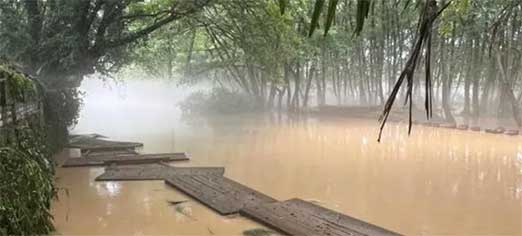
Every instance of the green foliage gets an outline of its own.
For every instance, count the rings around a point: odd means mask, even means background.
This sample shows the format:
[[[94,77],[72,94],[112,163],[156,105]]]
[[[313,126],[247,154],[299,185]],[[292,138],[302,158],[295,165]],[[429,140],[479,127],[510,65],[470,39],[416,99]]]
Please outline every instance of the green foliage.
[[[325,29],[324,34],[326,36],[333,23],[335,18],[335,14],[337,10],[336,7],[337,9],[338,0],[331,0],[329,4],[328,10],[327,17],[325,25]]]
[[[187,1],[165,0],[143,1],[109,1],[87,0],[76,1],[62,0],[50,0],[48,1],[0,1],[0,55],[22,64],[27,68],[27,72],[38,76],[50,87],[66,88],[77,86],[81,80],[83,76],[97,72],[105,75],[118,71],[122,66],[130,63],[131,58],[130,54],[137,42],[170,23],[195,13],[208,4],[210,0]]]
[[[45,108],[48,113],[52,113],[57,114],[58,118],[57,122],[65,125],[69,127],[77,124],[79,116],[79,112],[83,104],[82,98],[84,93],[78,89],[67,89],[54,92],[47,95],[46,108]]]
[[[180,108],[185,115],[204,115],[227,114],[233,114],[253,112],[259,111],[263,109],[263,104],[246,94],[237,92],[233,92],[224,88],[215,88],[209,92],[196,92],[192,94],[179,104]]]
[[[202,52],[204,49],[204,35],[201,34],[198,29],[193,29],[189,26],[189,22],[180,21],[165,27],[151,34],[149,38],[138,43],[131,54],[132,66],[125,69],[130,69],[134,74],[136,70],[147,73],[142,77],[148,78],[169,79],[177,79],[181,75],[188,73],[191,62],[197,64],[206,62],[206,55]]]
[[[42,124],[40,115],[35,115],[0,128],[0,235],[22,235],[49,234],[53,230],[52,219],[50,212],[50,206],[52,199],[55,195],[55,190],[53,181],[54,171],[54,164],[51,158],[52,151],[47,141],[54,139],[48,135],[47,131]],[[29,102],[30,96],[36,96],[37,92],[33,82],[8,63],[2,63],[0,67],[0,78],[6,79],[9,93],[8,103],[1,109],[10,109],[13,103]]]
[[[469,18],[474,16],[469,12],[473,10],[471,5],[470,0],[453,0],[447,8],[441,15],[441,22],[438,28],[438,34],[444,37],[450,37],[451,33],[457,30],[461,30],[468,25],[472,24],[472,22],[468,22]]]
[[[323,7],[325,0],[316,0],[314,7],[314,9],[312,15],[312,19],[309,34],[309,36],[310,38],[317,27],[318,26],[319,18],[323,10]]]
[[[282,15],[284,14],[288,4],[288,0],[279,0],[279,4],[281,16]]]
[[[355,35],[359,35],[362,31],[366,18],[369,16],[370,8],[372,4],[372,0],[357,0],[356,25],[354,31]],[[311,26],[308,35],[310,38],[315,30],[319,25],[319,21],[323,11],[323,7],[325,3],[325,0],[316,0],[312,13]],[[339,2],[338,0],[330,0],[328,6],[328,10],[325,19],[324,36],[328,35],[328,33],[333,23],[337,11],[337,7]]]
[[[50,213],[50,205],[52,200],[55,195],[55,190],[53,180],[54,173],[53,166],[49,153],[41,138],[45,136],[41,131],[37,131],[32,127],[17,130],[17,143],[0,148],[0,231],[8,235],[24,235],[49,234],[54,230],[52,222],[52,217]]]
[[[7,64],[0,64],[0,79],[6,79],[8,88],[9,96],[15,100],[13,101],[24,102],[28,96],[35,95],[35,89],[32,81],[24,76],[24,75],[18,72],[11,66]]]

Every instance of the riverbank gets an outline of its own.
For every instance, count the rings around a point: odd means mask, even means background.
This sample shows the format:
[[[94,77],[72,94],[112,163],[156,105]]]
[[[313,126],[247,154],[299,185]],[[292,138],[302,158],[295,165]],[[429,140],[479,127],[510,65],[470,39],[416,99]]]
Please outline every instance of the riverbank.
[[[515,121],[511,119],[507,119],[499,120],[495,118],[489,118],[489,117],[471,120],[461,116],[455,116],[455,123],[449,123],[439,116],[436,115],[428,120],[424,111],[414,108],[412,112],[412,118],[414,127],[420,125],[428,127],[452,129],[463,131],[471,131],[477,133],[484,133],[505,135],[514,136],[522,135],[522,129],[516,125]],[[334,119],[344,119],[359,118],[363,119],[378,120],[382,112],[382,106],[329,106],[326,105],[313,108],[304,112],[323,119],[333,118]],[[400,122],[405,123],[409,122],[409,111],[405,108],[395,108],[390,114],[389,121],[394,122]]]

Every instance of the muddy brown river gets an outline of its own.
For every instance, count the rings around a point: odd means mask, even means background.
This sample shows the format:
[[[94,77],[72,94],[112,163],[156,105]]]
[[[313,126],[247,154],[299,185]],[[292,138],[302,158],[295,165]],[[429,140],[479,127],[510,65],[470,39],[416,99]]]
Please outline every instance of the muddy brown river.
[[[87,93],[79,123],[72,131],[78,133],[101,133],[114,139],[144,142],[143,152],[187,151],[192,156],[190,161],[173,165],[194,166],[224,166],[228,177],[281,200],[298,197],[406,235],[522,235],[522,138],[416,126],[409,137],[406,124],[391,123],[386,127],[381,144],[377,142],[378,121],[351,119],[292,119],[284,116],[253,114],[237,116],[205,118],[184,118],[175,104],[189,93],[188,89],[177,88],[172,84],[147,81],[130,81],[126,85],[109,87],[98,81],[87,81],[81,86]],[[57,168],[59,198],[52,206],[58,235],[241,235],[244,230],[263,227],[243,217],[223,217],[183,194],[158,181],[126,182],[95,182],[93,178],[102,173],[103,168]],[[190,200],[181,207],[170,206],[168,201]],[[79,155],[76,150],[66,150],[60,156]]]

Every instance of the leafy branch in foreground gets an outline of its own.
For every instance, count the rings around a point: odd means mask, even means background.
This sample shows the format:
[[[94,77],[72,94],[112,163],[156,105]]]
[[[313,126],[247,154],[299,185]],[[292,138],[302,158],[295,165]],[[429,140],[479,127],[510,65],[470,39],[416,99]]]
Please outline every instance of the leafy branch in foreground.
[[[354,33],[357,37],[362,31],[364,26],[365,19],[368,17],[370,8],[372,4],[372,0],[357,0],[356,16],[356,23]],[[310,28],[308,35],[310,38],[314,32],[319,26],[319,18],[321,17],[324,5],[325,5],[325,0],[316,0],[313,10]],[[337,0],[330,0],[328,4],[327,14],[326,15],[324,29],[324,36],[327,36],[330,29],[334,22],[336,12],[339,1]],[[288,4],[289,3],[285,0],[280,0],[279,2],[282,15],[283,15]]]
[[[379,143],[385,125],[399,91],[405,79],[407,80],[406,104],[409,104],[409,115],[408,134],[411,134],[412,122],[412,107],[413,77],[418,64],[422,48],[425,47],[425,69],[426,73],[425,80],[425,107],[428,120],[432,116],[431,89],[431,67],[430,63],[431,53],[431,43],[433,23],[437,18],[451,3],[451,1],[445,4],[439,11],[436,0],[430,0],[425,2],[425,6],[419,20],[419,27],[412,51],[408,60],[405,66],[393,88],[392,92],[387,100],[382,114],[379,119],[381,123],[378,139]]]

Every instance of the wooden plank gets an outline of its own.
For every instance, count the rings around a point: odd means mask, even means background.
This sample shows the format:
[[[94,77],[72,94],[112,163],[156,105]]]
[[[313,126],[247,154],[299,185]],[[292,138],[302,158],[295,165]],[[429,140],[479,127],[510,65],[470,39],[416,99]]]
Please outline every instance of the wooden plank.
[[[104,166],[114,164],[126,165],[164,162],[179,161],[184,161],[190,159],[183,153],[163,153],[159,154],[125,155],[103,155],[91,156],[76,158],[70,158],[66,160],[62,167],[77,167],[100,166]]]
[[[101,150],[108,151],[113,150],[132,149],[143,146],[143,143],[132,142],[114,141],[99,139],[95,137],[77,137],[75,138],[71,138],[69,144],[66,146],[69,148],[77,148],[82,150],[82,152],[89,151],[103,151]]]
[[[117,155],[136,155],[140,154],[135,150],[133,149],[124,149],[120,150],[104,151],[86,151],[82,153],[82,157],[91,157],[98,156]]]
[[[157,163],[163,161],[169,161],[164,158],[158,158],[138,159],[134,160],[130,159],[129,160],[111,161],[105,161],[91,160],[84,158],[73,158],[66,160],[64,164],[62,166],[63,168],[80,167],[88,167],[105,166],[113,164],[111,163],[120,164],[124,164],[129,165],[134,164],[138,164]]]
[[[87,134],[71,134],[67,137],[69,137],[69,142],[73,142],[78,141],[82,139],[90,138],[95,139],[103,138],[107,138],[109,137],[100,134],[94,133],[89,133]]]
[[[92,154],[78,159],[85,159],[103,161],[114,161],[131,159],[136,159],[159,158],[168,158],[173,159],[177,161],[182,161],[189,160],[189,159],[186,153],[182,152],[177,152],[175,153],[166,153],[144,154],[123,154],[105,153],[101,153],[93,155]],[[70,159],[74,159],[76,158],[72,158]]]
[[[111,166],[106,168],[104,173],[95,179],[97,181],[127,181],[150,180],[163,180],[175,175],[224,175],[224,167],[174,167],[161,163],[159,164],[138,165],[130,166]]]
[[[222,176],[212,175],[176,175],[165,179],[166,184],[170,185],[192,197],[214,210],[223,215],[234,214],[239,212],[239,210],[245,207],[256,205],[264,203],[276,202],[277,200],[255,190]]]
[[[247,208],[241,209],[240,213],[280,231],[292,235],[320,235],[343,236],[381,236],[400,235],[400,234],[354,218],[299,199],[293,199],[282,202],[254,205]]]

